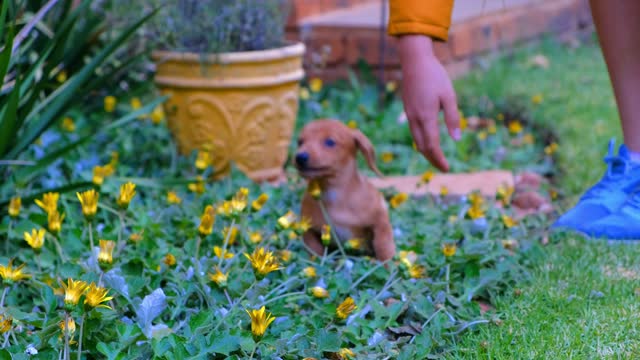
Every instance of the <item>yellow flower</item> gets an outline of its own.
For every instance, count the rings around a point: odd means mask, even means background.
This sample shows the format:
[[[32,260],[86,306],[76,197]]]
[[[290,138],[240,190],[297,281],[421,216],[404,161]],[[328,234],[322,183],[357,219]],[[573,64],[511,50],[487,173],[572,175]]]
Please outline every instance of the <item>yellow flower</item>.
[[[403,263],[408,266],[410,266],[413,262],[416,259],[417,255],[414,251],[410,251],[403,250],[399,251],[398,256],[402,262]]]
[[[478,132],[477,136],[478,140],[482,141],[486,140],[487,136],[487,132],[483,131],[479,131],[481,132]]]
[[[226,216],[230,216],[232,214],[232,210],[230,201],[225,201],[220,205],[218,206],[216,210],[217,214]]]
[[[321,240],[323,245],[327,246],[330,244],[331,238],[331,226],[327,224],[323,224],[325,225],[322,225],[321,234]]]
[[[6,267],[0,264],[0,276],[6,284],[10,284],[26,279],[30,277],[30,275],[22,273],[22,269],[24,268],[25,264],[23,264],[15,268],[12,267],[13,259],[11,259]]]
[[[390,206],[395,209],[403,203],[408,199],[408,194],[403,192],[402,192],[395,194],[390,200]]]
[[[113,299],[113,296],[107,296],[108,292],[108,289],[96,286],[96,284],[92,282],[89,286],[85,297],[84,304],[92,308],[95,308],[99,307],[108,309],[112,309],[110,306],[103,304]]]
[[[143,238],[142,234],[138,233],[132,233],[129,238],[129,240],[135,243],[136,243],[142,240]]]
[[[159,105],[155,107],[150,116],[152,123],[157,124],[159,124],[164,118],[165,117],[163,109],[161,105]]]
[[[392,162],[395,156],[393,153],[389,152],[383,152],[381,155],[381,159],[383,163],[387,163]]]
[[[261,309],[246,310],[251,320],[251,328],[252,334],[256,337],[262,337],[266,331],[268,326],[275,320],[275,317],[265,311],[265,305]]]
[[[540,104],[543,100],[543,98],[541,94],[535,94],[537,95],[533,95],[531,99],[532,103],[536,105]]]
[[[503,223],[508,229],[517,225],[517,221],[509,216],[504,214],[501,217]]]
[[[199,233],[203,236],[211,235],[215,221],[215,216],[212,210],[211,205],[208,205],[205,210],[201,216],[200,223],[198,229]]]
[[[466,129],[467,129],[468,125],[468,121],[465,117],[461,115],[460,118],[460,130],[462,131]]]
[[[312,198],[316,199],[316,200],[320,198],[322,194],[322,191],[319,182],[316,180],[311,180],[308,187],[308,191]]]
[[[140,99],[137,97],[133,97],[130,101],[130,103],[132,110],[137,110],[141,108],[142,107],[142,103]]]
[[[522,132],[523,131],[523,127],[521,123],[517,120],[513,120],[515,121],[510,122],[508,126],[509,132],[512,134],[518,134]]]
[[[170,204],[180,204],[182,200],[177,194],[175,191],[168,191],[167,194],[167,202]]]
[[[214,254],[220,259],[230,259],[234,257],[234,254],[228,251],[224,250],[220,247],[218,246],[214,246]]]
[[[19,197],[14,197],[10,199],[9,207],[8,211],[11,218],[16,218],[19,216],[21,208],[21,198]]]
[[[445,256],[448,257],[454,256],[456,252],[457,247],[455,243],[445,243],[443,246],[442,251]]]
[[[56,80],[60,83],[62,83],[66,82],[68,77],[66,71],[64,70],[60,70],[56,76]]]
[[[135,189],[136,185],[130,182],[128,182],[120,186],[120,193],[117,199],[117,204],[123,209],[127,208],[130,202],[136,193]]]
[[[390,93],[394,92],[397,88],[397,86],[396,82],[392,81],[388,81],[390,82],[387,82],[385,87],[387,92]]]
[[[77,196],[81,204],[82,208],[82,212],[84,216],[88,219],[92,219],[97,212],[99,196],[99,194],[93,189],[80,193],[77,193]]]
[[[261,247],[255,249],[251,255],[244,253],[244,256],[250,261],[256,275],[256,277],[261,278],[273,271],[281,269],[276,257],[275,257],[271,251],[267,251],[265,248]]]
[[[496,117],[497,120],[500,121],[504,121],[504,115],[501,113],[499,113]]]
[[[477,207],[481,206],[484,202],[484,198],[482,196],[479,192],[474,192],[470,194],[469,194],[468,198],[469,202],[472,206]]]
[[[533,135],[531,134],[525,134],[523,137],[522,142],[523,140],[523,144],[527,144],[529,145],[533,144],[535,140]]]
[[[278,225],[283,229],[287,229],[289,228],[293,225],[296,220],[296,215],[290,209],[286,214],[280,217],[277,221]]]
[[[239,232],[238,228],[239,227],[233,226],[230,231],[229,227],[224,227],[222,233],[223,239],[227,241],[228,245],[232,245],[235,244],[238,233]]]
[[[352,238],[346,242],[346,247],[350,249],[357,250],[359,250],[362,246],[362,240],[358,238]]]
[[[502,240],[502,247],[508,250],[513,250],[517,247],[518,243],[516,240],[510,239],[505,239],[507,240]]]
[[[74,332],[75,334],[76,328],[76,324],[72,317],[68,317],[66,324],[64,319],[60,321],[59,326],[61,330],[64,334],[65,330],[69,335],[71,337]]]
[[[450,217],[449,215],[448,222],[451,224],[455,223],[456,221],[457,223],[458,217],[455,215],[451,215]]]
[[[305,87],[301,87],[299,93],[299,95],[300,99],[304,100],[308,100],[310,98],[310,94],[308,89]]]
[[[119,161],[119,154],[117,151],[113,151],[111,154],[111,158],[109,164],[110,170],[113,172]],[[113,173],[109,173],[110,176]]]
[[[338,353],[342,359],[346,359],[355,358],[355,355],[353,351],[347,348],[341,348],[339,352]],[[388,89],[387,91],[389,91]]]
[[[559,194],[558,195],[558,191],[554,189],[550,189],[549,192],[549,194],[552,200],[556,200],[557,199]]]
[[[446,197],[448,195],[449,191],[447,187],[443,185],[440,190],[440,194],[442,197]]]
[[[490,124],[487,129],[488,133],[491,134],[496,134],[497,132],[497,128],[495,124]]]
[[[554,154],[557,150],[558,148],[558,144],[554,142],[544,148],[544,151],[546,155],[550,156]]]
[[[106,176],[106,174],[107,170],[102,166],[96,165],[98,166],[94,166],[93,171],[93,173],[92,182],[97,185],[102,185]]]
[[[24,232],[24,237],[25,241],[35,250],[39,252],[42,247],[44,243],[45,231],[45,229],[40,228],[42,229],[32,229],[31,234],[27,233],[29,232]]]
[[[329,295],[328,291],[324,288],[320,286],[315,286],[311,288],[311,292],[314,297],[319,298],[325,298],[329,297]]]
[[[260,211],[268,199],[269,198],[267,194],[263,193],[257,198],[257,199],[252,202],[252,209],[255,211]]]
[[[468,209],[467,214],[470,219],[477,219],[482,218],[485,216],[484,212],[481,207],[477,206],[472,206]]]
[[[259,232],[253,232],[249,234],[249,239],[252,243],[256,244],[262,241],[263,238],[261,233]]]
[[[38,206],[44,210],[47,214],[56,210],[57,208],[57,203],[59,199],[60,194],[58,193],[49,192],[44,194],[42,200],[36,199],[35,202]]]
[[[200,170],[204,170],[205,169],[210,165],[212,160],[210,152],[200,150],[202,151],[198,151],[197,156],[195,163],[196,168]]]
[[[298,235],[295,231],[291,230],[288,233],[288,237],[290,240],[294,240],[297,239]]]
[[[300,233],[304,233],[311,228],[311,222],[309,218],[305,217],[301,217],[301,219],[292,225],[296,228],[294,229]]]
[[[216,267],[216,272],[214,273],[208,273],[208,276],[211,281],[215,283],[220,287],[225,287],[227,283],[228,275],[228,273],[222,273],[218,267]]]
[[[421,175],[421,182],[425,183],[429,183],[433,178],[434,176],[434,172],[430,170],[426,171]]]
[[[410,277],[416,279],[418,279],[424,277],[425,269],[424,267],[416,264],[411,264],[409,267],[408,272]]]
[[[104,99],[104,110],[109,113],[113,112],[115,109],[117,103],[117,99],[113,96],[106,96]]]
[[[336,314],[339,319],[346,319],[350,314],[352,312],[357,308],[354,301],[351,297],[347,297],[337,308],[336,310]]]
[[[61,125],[62,129],[68,132],[74,132],[76,128],[76,126],[72,118],[70,117],[64,117]]]
[[[172,267],[176,265],[176,259],[174,255],[170,253],[167,253],[164,258],[163,261],[163,263],[169,267]]]
[[[99,243],[100,250],[98,256],[98,262],[101,264],[111,264],[113,261],[113,251],[116,245],[114,241],[106,240],[100,240]]]
[[[358,126],[357,122],[354,120],[350,120],[347,122],[347,126],[352,129],[356,129]]]
[[[502,185],[498,187],[497,194],[497,199],[501,201],[503,205],[504,206],[508,205],[514,192],[514,188],[510,186],[502,186]]]
[[[3,314],[1,315],[0,316],[0,334],[4,334],[11,330],[12,326],[13,319],[9,316],[7,314]]]
[[[288,262],[291,258],[291,254],[292,255],[291,251],[286,249],[284,249],[280,251],[279,252],[280,259],[284,262]]]
[[[204,193],[205,189],[205,186],[204,181],[202,176],[197,176],[196,178],[196,182],[188,184],[188,189],[193,192],[200,194]]]
[[[311,91],[316,93],[321,91],[323,86],[323,81],[319,78],[312,78],[309,83],[309,87]]]
[[[313,266],[309,266],[303,269],[303,274],[306,276],[311,278],[316,277],[316,270]]]
[[[84,293],[88,286],[88,284],[81,280],[74,281],[72,278],[68,278],[67,283],[61,282],[62,287],[64,291],[64,301],[65,305],[69,308],[74,306],[78,304],[80,298]]]

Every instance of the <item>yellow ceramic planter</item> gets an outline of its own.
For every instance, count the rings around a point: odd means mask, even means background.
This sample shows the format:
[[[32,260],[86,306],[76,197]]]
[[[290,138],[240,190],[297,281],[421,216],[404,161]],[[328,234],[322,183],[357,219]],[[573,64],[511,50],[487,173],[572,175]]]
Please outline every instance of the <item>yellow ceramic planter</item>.
[[[303,78],[302,57],[306,48],[300,43],[281,48],[261,51],[242,52],[203,56],[195,53],[153,52],[153,58],[157,65],[155,81],[162,93],[170,96],[164,106],[169,126],[176,141],[181,154],[187,155],[196,149],[210,151],[215,175],[218,179],[229,173],[232,162],[253,181],[273,181],[282,176],[295,123],[298,107],[299,81]]]

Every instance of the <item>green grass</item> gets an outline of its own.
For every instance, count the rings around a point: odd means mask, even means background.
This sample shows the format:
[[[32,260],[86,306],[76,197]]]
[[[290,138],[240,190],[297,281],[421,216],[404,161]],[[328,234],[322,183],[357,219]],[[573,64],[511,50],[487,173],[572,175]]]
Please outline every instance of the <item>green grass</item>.
[[[500,321],[469,334],[456,346],[450,358],[541,359],[566,359],[637,358],[640,351],[638,336],[638,297],[633,291],[640,285],[637,260],[640,255],[640,248],[634,245],[609,245],[604,242],[593,242],[568,236],[558,236],[536,256],[530,258],[532,280],[516,291],[497,300],[496,316]],[[513,95],[530,96],[541,93],[545,100],[534,110],[534,118],[551,126],[559,137],[560,167],[563,171],[557,180],[568,196],[563,206],[569,206],[577,200],[578,195],[602,175],[607,141],[613,135],[621,142],[621,134],[615,104],[602,55],[596,43],[591,41],[573,49],[549,42],[519,52],[510,58],[497,61],[485,72],[477,72],[457,82],[455,86],[465,94],[487,94],[491,99]],[[526,61],[536,54],[544,54],[551,61],[548,70],[529,67]]]

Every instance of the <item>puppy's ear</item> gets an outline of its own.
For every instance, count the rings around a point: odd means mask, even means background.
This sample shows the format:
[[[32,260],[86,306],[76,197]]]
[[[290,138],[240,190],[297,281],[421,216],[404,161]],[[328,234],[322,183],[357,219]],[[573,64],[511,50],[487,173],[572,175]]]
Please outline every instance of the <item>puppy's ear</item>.
[[[380,177],[384,176],[379,170],[376,165],[375,156],[375,151],[372,144],[368,138],[360,131],[353,129],[352,132],[355,142],[357,150],[358,149],[362,152],[368,165],[370,169],[376,173]]]

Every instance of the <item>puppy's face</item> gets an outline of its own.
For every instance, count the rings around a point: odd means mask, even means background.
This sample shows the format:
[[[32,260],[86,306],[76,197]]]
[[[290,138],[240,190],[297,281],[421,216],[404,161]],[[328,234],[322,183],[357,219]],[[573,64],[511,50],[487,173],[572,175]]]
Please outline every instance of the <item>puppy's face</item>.
[[[334,176],[355,160],[356,152],[359,148],[363,152],[369,166],[379,175],[379,171],[375,165],[375,156],[373,148],[370,142],[360,131],[351,129],[338,120],[317,120],[308,124],[302,129],[298,141],[298,147],[295,157],[295,165],[302,177],[309,179],[314,179]]]

